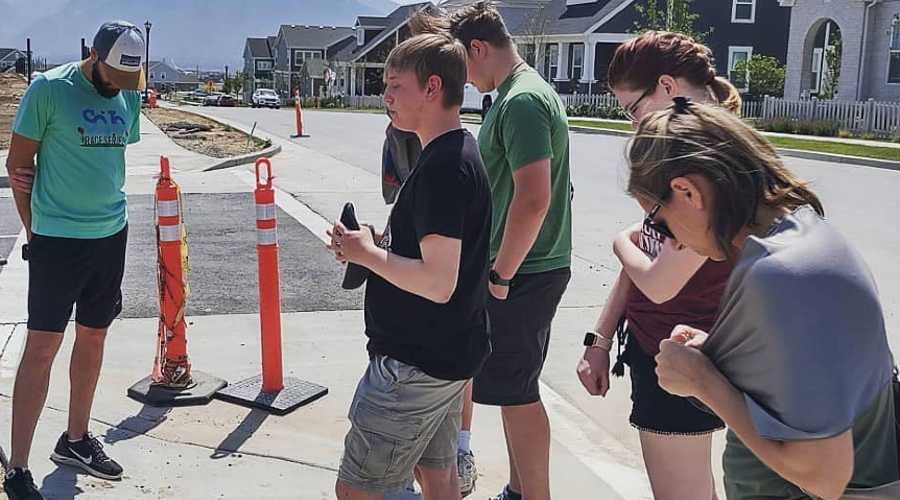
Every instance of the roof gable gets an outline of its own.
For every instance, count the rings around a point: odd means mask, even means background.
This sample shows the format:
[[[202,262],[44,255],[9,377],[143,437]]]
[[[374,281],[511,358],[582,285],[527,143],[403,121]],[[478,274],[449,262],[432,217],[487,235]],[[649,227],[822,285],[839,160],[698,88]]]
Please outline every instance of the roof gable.
[[[406,25],[412,15],[421,9],[429,8],[435,6],[430,2],[419,3],[401,6],[386,17],[389,23],[382,31],[381,33],[354,53],[352,60],[357,60],[362,57],[371,50],[381,44],[388,36],[392,35],[402,27]]]
[[[541,35],[558,35],[581,34],[595,31],[634,1],[635,0],[598,0],[582,4],[568,5],[566,0],[552,0],[541,9],[533,11],[533,14],[515,28],[509,28],[514,35],[536,34],[526,32],[530,29],[534,30],[535,19],[543,26]]]
[[[270,48],[267,38],[247,38],[246,45],[252,58],[271,58],[272,54]]]
[[[355,36],[353,28],[345,27],[319,26],[291,25],[282,25],[279,30],[279,37],[284,38],[288,48],[301,48],[324,49],[349,37]]]

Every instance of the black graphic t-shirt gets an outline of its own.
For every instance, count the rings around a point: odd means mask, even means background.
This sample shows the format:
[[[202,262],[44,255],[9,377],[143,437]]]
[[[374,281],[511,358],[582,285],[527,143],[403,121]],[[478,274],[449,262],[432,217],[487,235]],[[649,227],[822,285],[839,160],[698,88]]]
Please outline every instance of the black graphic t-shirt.
[[[431,376],[446,380],[465,380],[475,375],[490,352],[489,331],[486,310],[491,214],[490,186],[474,137],[465,130],[454,130],[436,138],[424,149],[417,165],[399,193],[390,218],[389,229],[385,231],[389,252],[404,257],[421,260],[420,240],[432,234],[461,240],[462,246],[457,286],[448,304],[439,304],[401,289],[373,273],[368,280],[365,303],[366,334],[370,338],[368,348],[371,353],[388,356],[421,369]]]

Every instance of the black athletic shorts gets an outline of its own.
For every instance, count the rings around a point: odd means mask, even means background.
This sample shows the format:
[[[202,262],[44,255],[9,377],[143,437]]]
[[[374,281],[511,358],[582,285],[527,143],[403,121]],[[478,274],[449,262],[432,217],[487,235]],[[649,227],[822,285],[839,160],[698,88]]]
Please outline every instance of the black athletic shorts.
[[[76,322],[87,328],[106,329],[122,311],[122,300],[121,285],[124,272],[127,235],[127,227],[112,236],[100,239],[82,239],[51,237],[34,234],[28,246],[29,283],[28,298],[28,330],[64,333],[73,311],[73,306],[77,306]]]
[[[497,406],[520,406],[540,401],[539,379],[547,355],[552,321],[571,277],[570,269],[566,268],[542,273],[517,275],[513,278],[507,300],[498,300],[489,295],[487,306],[491,329],[492,352],[479,374],[475,376],[473,386],[473,400],[481,404]]]
[[[632,397],[633,407],[630,419],[631,425],[639,430],[656,434],[669,435],[705,435],[722,429],[726,426],[717,416],[701,409],[688,398],[673,395],[661,388],[655,371],[657,367],[655,357],[647,353],[630,334],[624,354],[624,361],[629,366],[632,384]]]

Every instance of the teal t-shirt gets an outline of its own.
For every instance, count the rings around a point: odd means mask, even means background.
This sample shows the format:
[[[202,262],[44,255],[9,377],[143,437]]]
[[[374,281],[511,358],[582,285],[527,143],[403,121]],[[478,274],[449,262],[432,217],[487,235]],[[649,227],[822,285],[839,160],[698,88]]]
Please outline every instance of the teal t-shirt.
[[[123,91],[113,98],[105,98],[98,93],[77,62],[61,66],[37,76],[28,88],[20,104],[13,130],[17,134],[40,143],[31,201],[33,233],[45,236],[85,239],[104,238],[117,233],[125,227],[127,220],[126,195],[124,191],[126,146],[139,141],[140,94],[136,91]]]

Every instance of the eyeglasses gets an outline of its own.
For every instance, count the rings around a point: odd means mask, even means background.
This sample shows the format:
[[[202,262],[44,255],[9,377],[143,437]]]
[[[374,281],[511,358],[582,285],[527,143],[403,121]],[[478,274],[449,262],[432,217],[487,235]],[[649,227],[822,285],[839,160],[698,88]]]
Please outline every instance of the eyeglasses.
[[[646,216],[644,222],[645,226],[646,226],[667,238],[673,239],[677,239],[665,222],[656,222],[655,218],[662,207],[662,204],[658,203],[654,207]]]
[[[648,97],[656,91],[656,85],[644,91],[640,97],[631,104],[623,109],[625,117],[635,123],[637,120],[635,116],[636,112],[642,101]]]

